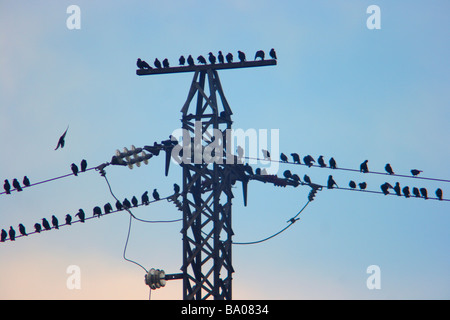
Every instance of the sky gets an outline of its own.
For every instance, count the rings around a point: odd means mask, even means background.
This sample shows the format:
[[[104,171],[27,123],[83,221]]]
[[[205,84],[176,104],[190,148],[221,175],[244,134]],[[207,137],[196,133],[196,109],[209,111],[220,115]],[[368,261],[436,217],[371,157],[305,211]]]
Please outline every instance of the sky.
[[[450,23],[447,16],[450,5],[447,0],[419,1],[348,0],[342,1],[238,1],[16,1],[0,0],[0,180],[28,177],[34,183],[71,173],[70,165],[86,159],[90,168],[110,160],[117,149],[140,147],[165,139],[181,125],[181,110],[188,93],[193,74],[136,76],[136,58],[152,61],[167,58],[175,66],[180,55],[205,56],[209,53],[244,51],[250,61],[257,50],[277,50],[277,66],[218,71],[224,92],[233,110],[233,129],[278,131],[280,138],[271,145],[280,152],[336,158],[338,167],[356,169],[368,158],[371,171],[384,172],[385,163],[390,163],[397,174],[409,175],[412,168],[423,170],[420,176],[445,180],[450,178],[448,138],[450,134],[449,43]],[[324,188],[300,215],[300,220],[280,235],[258,245],[233,245],[233,299],[261,300],[340,299],[450,299],[449,202]],[[149,287],[144,284],[144,269],[122,257],[129,228],[129,214],[123,211],[108,216],[0,243],[0,299],[149,299]],[[0,193],[0,228],[7,230],[23,222],[29,232],[43,217],[73,215],[82,207],[90,217],[93,206],[115,202],[103,177],[93,169],[85,173],[41,184],[8,195]],[[305,205],[310,188],[305,186],[281,188],[251,180],[248,193],[248,205],[244,207],[240,185],[233,189],[233,241],[238,242],[256,241],[278,232]],[[163,269],[167,273],[179,273],[182,262],[181,222],[152,224],[132,220],[126,256],[147,268]],[[153,157],[148,165],[139,168],[107,167],[106,172],[114,194],[122,200],[157,188],[162,197],[171,195],[173,183],[181,184],[182,170],[172,163],[167,178],[164,174],[164,157]],[[378,191],[383,182],[427,188],[431,197],[439,186],[449,200],[450,190],[447,182],[280,164],[277,175],[288,169],[302,177],[307,173],[315,183],[325,184],[330,173],[339,186],[347,187],[350,180],[367,182],[369,190]],[[174,204],[163,201],[132,211],[142,219],[169,220],[182,218]],[[151,299],[182,299],[182,281],[172,280],[165,287],[151,292]],[[369,29],[367,8],[378,5],[380,29]],[[80,29],[68,29],[67,20],[71,18],[70,4],[80,8]],[[80,288],[70,288],[71,266],[78,266]],[[367,287],[372,275],[367,268],[378,265],[377,289]],[[66,146],[55,151],[58,139],[67,127]]]

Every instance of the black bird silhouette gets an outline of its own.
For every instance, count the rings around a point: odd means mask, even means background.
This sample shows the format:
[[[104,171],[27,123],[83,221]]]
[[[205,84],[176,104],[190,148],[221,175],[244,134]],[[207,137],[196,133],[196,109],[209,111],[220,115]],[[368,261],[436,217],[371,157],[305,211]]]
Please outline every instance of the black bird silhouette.
[[[226,56],[226,59],[228,63],[232,63],[233,61],[233,55],[232,53],[228,53]]]
[[[65,218],[65,222],[67,225],[71,225],[72,218],[70,214],[66,214]]]
[[[99,219],[102,214],[101,209],[99,206],[95,206],[93,209],[93,216],[98,216]]]
[[[324,168],[322,167],[326,167],[326,165],[322,155],[320,157],[319,155],[318,162],[318,163],[320,166],[320,167]]]
[[[315,162],[314,158],[310,155],[308,155],[304,157],[303,160],[305,164],[309,167],[310,167],[314,164],[312,163]]]
[[[219,63],[222,63],[223,65],[224,61],[224,57],[221,50],[220,52],[219,50],[218,55],[218,59]]]
[[[72,163],[71,165],[71,169],[74,175],[77,176],[79,171],[79,170],[76,164]]]
[[[59,223],[57,217],[54,215],[52,215],[52,221],[51,219],[53,227],[55,227],[55,229],[59,229]]]
[[[337,168],[337,165],[335,160],[332,156],[332,159],[331,157],[329,161],[330,167],[330,168],[335,169]]]
[[[269,53],[269,55],[270,55],[272,59],[277,59],[277,56],[275,51],[274,48],[272,48]]]
[[[423,172],[422,170],[412,169],[411,172],[412,175],[415,176],[419,175],[422,171]]]
[[[153,194],[152,194],[154,199],[156,200],[160,200],[160,197],[158,191],[157,193],[157,189],[154,189]]]
[[[6,194],[10,194],[11,186],[8,180],[6,179],[4,180],[4,184],[3,186],[6,193]]]
[[[123,206],[121,202],[118,200],[117,201],[115,205],[117,210],[119,211],[123,210]]]
[[[26,176],[24,176],[23,181],[24,186],[28,187],[29,185],[30,187],[30,181],[28,177]]]
[[[368,167],[368,160],[365,160],[362,164],[361,162],[360,168],[360,172],[367,173],[369,172]]]
[[[327,187],[328,189],[332,189],[335,185],[338,189],[339,188],[335,181],[334,180],[332,176],[333,175],[329,175],[327,183]]]
[[[443,198],[443,193],[442,189],[438,188],[435,192],[436,195],[439,200],[442,200]]]
[[[288,179],[292,177],[292,174],[290,170],[286,170],[283,172],[283,176]]]
[[[85,213],[83,209],[79,209],[78,213],[74,216],[78,216],[80,221],[80,222],[84,223],[85,221]]]
[[[262,149],[262,153],[264,158],[264,160],[270,160],[270,152],[268,150]]]
[[[244,52],[240,51],[238,51],[238,57],[240,61],[241,62],[242,62],[246,61],[246,57]]]
[[[81,168],[81,172],[85,172],[87,168],[87,161],[84,159],[83,159],[80,164]]]
[[[36,223],[34,224],[35,232],[40,233],[42,229],[42,226],[38,223]]]
[[[399,196],[401,196],[401,188],[399,182],[396,182],[396,183],[393,189],[394,189],[395,193]]]
[[[283,162],[288,162],[288,160],[287,156],[283,153],[281,153],[280,156],[280,160]]]
[[[141,69],[152,69],[150,65],[145,61],[140,59],[141,58],[138,58],[136,63],[138,68]]]
[[[293,174],[292,177],[293,180],[298,182],[302,182],[301,181],[300,177],[296,174]]]
[[[350,188],[355,189],[356,188],[356,184],[355,181],[351,180],[349,183]]]
[[[188,64],[189,66],[193,66],[195,65],[194,60],[190,54],[187,59]]]
[[[296,153],[291,153],[292,159],[293,157],[293,162],[296,163],[300,164],[301,163],[300,160],[300,156]]]
[[[390,164],[388,162],[385,167],[386,172],[391,175],[394,174],[393,170]]]
[[[134,195],[131,200],[132,205],[135,207],[139,206],[138,205],[138,200]]]
[[[184,65],[186,61],[186,60],[182,54],[179,59],[179,65]]]
[[[311,180],[309,176],[305,174],[303,178],[304,182],[308,184],[311,184]]]
[[[257,60],[257,58],[261,58],[259,59],[264,60],[265,56],[265,54],[263,50],[258,50],[255,55],[255,60]]]
[[[10,226],[9,233],[10,242],[11,241],[15,241],[15,230],[11,227],[13,226]]]
[[[162,67],[161,62],[156,58],[155,57],[154,63],[155,67],[159,69],[163,68]]]
[[[26,229],[24,225],[23,224],[19,224],[19,232],[22,234],[20,235],[27,236]]]
[[[389,184],[390,183],[385,182],[387,183],[382,184],[380,187],[382,191],[385,195],[389,194],[389,190],[388,189],[393,187]]]
[[[149,204],[149,200],[148,191],[146,191],[142,194],[141,199],[141,201],[143,205],[147,205]]]
[[[197,57],[198,62],[204,64],[206,64],[206,62],[205,58],[201,55]]]
[[[169,62],[167,58],[165,58],[162,63],[164,68],[169,68],[170,67]]]
[[[21,190],[22,192],[22,187],[20,185],[19,181],[16,179],[14,179],[12,183],[13,187],[17,189],[16,190],[20,192]]]
[[[126,197],[122,203],[124,208],[127,209],[131,208],[131,204],[129,200],[128,200]]]
[[[426,199],[428,199],[427,189],[425,188],[420,188],[420,194]]]
[[[63,148],[65,145],[65,137],[67,133],[69,126],[68,126],[64,133],[61,135],[58,141],[57,145],[55,149],[56,151],[59,147]]]
[[[365,190],[367,186],[367,183],[365,182],[361,182],[363,183],[359,183],[359,186],[361,190]]]
[[[113,211],[112,205],[109,202],[104,205],[104,210],[105,214],[107,214]]]
[[[211,64],[215,64],[216,62],[216,58],[211,51],[210,53],[209,51],[209,56],[208,58]]]
[[[180,186],[179,185],[175,183],[174,186],[174,192],[175,194],[179,194],[180,192]]]
[[[46,218],[43,218],[42,221],[42,226],[47,230],[51,230],[51,227],[49,223]]]
[[[410,196],[410,191],[408,186],[406,186],[402,189],[403,195],[407,198],[411,197]]]
[[[419,189],[416,187],[413,188],[413,193],[415,196],[416,197],[420,197],[421,196],[420,193]]]
[[[3,229],[2,228],[0,241],[3,242],[7,239],[8,233]]]

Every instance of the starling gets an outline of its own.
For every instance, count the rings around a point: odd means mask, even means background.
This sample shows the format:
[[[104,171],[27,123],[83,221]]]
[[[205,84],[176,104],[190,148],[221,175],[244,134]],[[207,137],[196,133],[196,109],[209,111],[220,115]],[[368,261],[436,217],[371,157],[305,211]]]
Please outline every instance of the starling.
[[[264,160],[270,160],[270,152],[268,150],[262,149],[262,153],[263,153]]]
[[[419,189],[416,187],[413,188],[413,193],[415,196],[416,197],[420,197],[421,196],[420,193]]]
[[[349,183],[350,188],[355,189],[356,188],[356,184],[355,181],[351,180]]]
[[[365,190],[367,186],[367,183],[365,182],[361,182],[363,183],[359,183],[359,186],[361,190]]]
[[[415,176],[419,175],[422,171],[423,172],[422,170],[412,169],[411,172],[412,175]]]
[[[226,56],[227,63],[232,63],[233,61],[233,57],[232,53],[228,53]]]
[[[401,188],[399,182],[396,182],[396,183],[393,189],[394,189],[395,193],[399,196],[401,196]]]
[[[215,64],[216,62],[216,58],[211,51],[210,53],[209,51],[209,56],[208,58],[211,64]]]
[[[306,182],[304,183],[311,184],[311,180],[309,176],[305,174],[303,180]]]
[[[41,225],[38,223],[36,223],[34,224],[35,232],[40,233],[42,229]]]
[[[318,162],[318,163],[320,166],[320,167],[324,168],[322,167],[326,167],[326,165],[324,161],[322,154],[320,157],[319,155]]]
[[[118,212],[119,211],[123,210],[123,206],[121,202],[118,200],[117,201],[115,205]]]
[[[128,200],[126,197],[122,203],[123,204],[123,208],[127,209],[131,208],[131,204],[129,200]]]
[[[22,234],[20,235],[27,236],[26,230],[24,225],[23,224],[19,224],[19,232]]]
[[[4,181],[4,186],[3,186],[6,193],[6,194],[10,194],[11,186],[8,180],[6,178]]]
[[[84,223],[85,221],[85,214],[84,210],[80,209],[79,209],[78,213],[74,216],[78,216],[80,221],[80,222]]]
[[[303,160],[305,164],[309,167],[310,167],[314,164],[312,163],[315,162],[314,158],[310,155],[308,155],[304,157]]]
[[[175,183],[174,186],[174,192],[175,194],[179,194],[180,192],[180,186],[179,185]]]
[[[368,167],[368,160],[365,160],[362,164],[361,162],[360,168],[360,172],[366,173],[369,172]]]
[[[246,61],[246,57],[244,52],[240,51],[238,51],[238,57],[240,61],[241,62],[242,62]]]
[[[191,55],[189,55],[187,59],[188,65],[190,66],[194,66],[195,64],[193,59]]]
[[[170,67],[169,62],[167,58],[165,58],[162,63],[163,63],[163,67],[165,68],[169,68]]]
[[[153,194],[152,194],[154,199],[156,200],[160,200],[160,197],[157,191],[157,189],[154,189]]]
[[[3,229],[2,228],[0,241],[3,242],[5,241],[8,235],[8,233]]]
[[[296,153],[291,153],[292,159],[293,157],[293,162],[298,164],[302,163],[300,161],[300,156]]]
[[[161,62],[156,58],[155,57],[154,63],[155,67],[159,69],[163,68],[162,67]]]
[[[281,161],[287,163],[288,161],[288,160],[287,156],[283,153],[281,153],[280,157]]]
[[[134,195],[131,200],[131,202],[133,206],[133,207],[137,207],[138,205],[138,201],[136,197]]]
[[[111,213],[113,210],[112,206],[109,202],[104,205],[104,210],[105,214]]]
[[[49,223],[46,218],[43,218],[42,221],[42,225],[46,230],[50,230],[51,228],[50,224]]]
[[[19,192],[22,191],[22,187],[20,185],[19,181],[16,179],[14,179],[12,183],[13,187],[17,189],[16,190]]]
[[[258,50],[255,55],[255,60],[257,60],[257,58],[261,58],[259,59],[264,60],[265,56],[265,54],[263,50]]]
[[[29,185],[30,187],[30,181],[28,177],[26,176],[24,176],[23,181],[24,186],[28,187]]]
[[[290,170],[285,170],[283,173],[284,177],[287,179],[291,178],[292,176],[292,174]]]
[[[95,206],[93,209],[93,216],[98,216],[99,219],[101,215],[102,214],[101,209],[99,206]]]
[[[11,225],[10,228],[10,229],[8,233],[10,238],[10,241],[15,241],[15,231],[12,227]]]
[[[393,170],[390,164],[388,162],[385,167],[386,172],[390,175],[394,174]]]
[[[224,61],[224,57],[221,51],[219,51],[218,54],[218,59],[219,63],[222,63],[223,65]]]
[[[385,195],[389,194],[389,190],[387,190],[391,187],[392,187],[389,183],[385,183],[380,186],[380,187],[382,191],[384,194]]]
[[[141,69],[152,69],[149,64],[145,61],[140,59],[141,58],[138,58],[136,63],[138,68]]]
[[[65,218],[65,222],[67,225],[71,225],[72,218],[70,214],[66,214]]]
[[[407,198],[411,197],[410,196],[410,191],[408,186],[406,186],[401,190],[403,191],[403,195]]]
[[[55,229],[59,229],[59,225],[58,220],[55,215],[52,215],[52,224],[54,228],[55,226]]]
[[[201,55],[197,57],[198,62],[204,64],[206,64],[206,62],[205,58]]]
[[[427,189],[425,188],[420,188],[420,194],[424,197],[422,198],[428,199]]]
[[[330,166],[330,168],[335,169],[337,168],[335,159],[333,158],[334,157],[330,158],[329,162]]]
[[[269,53],[269,55],[270,55],[272,59],[277,59],[277,56],[275,51],[274,48],[272,48]]]
[[[72,163],[71,165],[71,169],[74,175],[77,176],[79,171],[79,170],[76,164]]]
[[[81,172],[85,172],[87,168],[87,161],[84,159],[83,159],[80,164],[81,168]]]
[[[65,137],[68,130],[69,126],[68,126],[64,133],[61,135],[58,141],[57,145],[55,149],[56,151],[59,147],[63,148],[65,144]]]
[[[438,188],[435,192],[436,195],[439,200],[442,200],[443,198],[443,193],[442,189]]]
[[[149,204],[149,200],[148,191],[146,191],[142,194],[141,199],[143,205],[147,205]]]
[[[333,175],[329,175],[327,183],[327,187],[328,189],[332,189],[334,186],[338,187],[338,186],[334,180],[332,176]]]
[[[184,65],[186,61],[183,55],[181,57],[180,55],[179,61],[179,65]]]

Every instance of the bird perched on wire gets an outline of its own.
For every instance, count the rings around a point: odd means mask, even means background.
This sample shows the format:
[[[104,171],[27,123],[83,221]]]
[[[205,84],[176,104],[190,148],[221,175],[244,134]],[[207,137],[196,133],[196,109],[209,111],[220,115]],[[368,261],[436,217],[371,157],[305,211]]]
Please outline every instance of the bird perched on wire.
[[[72,163],[71,165],[71,169],[74,175],[77,176],[79,171],[78,166],[76,164]]]
[[[179,59],[179,65],[184,65],[186,61],[185,57],[182,55],[181,55]]]
[[[59,229],[59,223],[57,217],[54,215],[52,215],[52,224],[55,229]]]
[[[287,156],[283,153],[281,153],[280,156],[280,160],[283,162],[287,163],[288,161],[288,160]]]
[[[35,232],[40,233],[42,229],[42,228],[41,224],[37,223],[34,224]]]
[[[65,222],[67,225],[71,225],[72,218],[70,214],[66,214],[65,218]]]
[[[312,163],[315,162],[314,158],[310,155],[308,155],[303,158],[303,162],[309,167],[310,167],[314,164]]]
[[[20,235],[27,236],[26,230],[25,226],[21,223],[18,227],[19,227],[19,232],[22,234]]]
[[[85,221],[85,214],[84,210],[80,208],[77,214],[74,215],[77,216],[78,216],[80,221],[80,222],[84,223]]]
[[[265,56],[265,54],[263,50],[258,50],[255,55],[255,60],[257,60],[257,58],[261,58],[259,59],[264,60]]]
[[[327,166],[326,165],[322,155],[320,155],[318,159],[318,162],[319,166],[323,168]]]
[[[399,182],[396,182],[395,186],[393,188],[395,192],[398,196],[401,196],[401,188]]]
[[[28,187],[29,185],[30,187],[30,181],[28,177],[26,176],[24,176],[23,181],[24,186]]]
[[[224,62],[224,57],[221,50],[220,52],[219,50],[218,55],[218,62],[223,64]]]
[[[154,189],[153,193],[152,194],[152,195],[155,201],[156,200],[160,200],[160,197],[158,191],[157,193],[157,189]]]
[[[302,163],[300,161],[300,156],[296,153],[291,153],[292,159],[293,157],[293,162],[298,164]]]
[[[274,48],[272,48],[269,53],[269,55],[270,55],[272,59],[277,59],[276,50],[275,52]]]
[[[233,61],[233,55],[232,53],[228,53],[226,56],[227,63],[232,63]]]
[[[51,230],[51,227],[47,219],[45,218],[43,218],[42,221],[42,226],[47,230]]]
[[[131,202],[133,206],[133,207],[137,207],[138,205],[138,201],[136,197],[134,195],[131,200]]]
[[[368,160],[365,160],[362,164],[361,162],[360,168],[360,172],[367,173],[369,172],[368,165]]]
[[[435,192],[436,195],[439,200],[442,200],[443,198],[443,192],[441,188],[438,188]]]
[[[141,199],[141,201],[143,205],[148,205],[150,201],[149,200],[148,191],[146,191],[142,194]]]
[[[2,229],[1,232],[1,234],[0,241],[3,242],[7,239],[8,233],[7,234],[6,230]]]
[[[123,207],[123,208],[127,209],[131,208],[131,204],[129,200],[128,200],[126,197],[122,203]]]
[[[164,68],[169,68],[170,67],[169,62],[167,58],[165,58],[162,63]]]
[[[115,205],[117,210],[118,211],[119,211],[123,210],[123,206],[121,202],[118,200],[117,200]]]
[[[113,210],[112,206],[109,202],[104,205],[104,210],[105,214],[111,213]]]
[[[55,149],[56,150],[61,147],[62,148],[64,148],[65,144],[65,139],[69,126],[68,126],[65,131],[60,137],[58,141],[57,145]]]
[[[311,180],[309,176],[305,174],[303,178],[303,181],[308,184],[311,184]]]
[[[353,189],[357,188],[356,187],[356,185],[355,181],[351,180],[349,183],[349,187]]]
[[[362,182],[358,184],[361,190],[365,190],[367,187],[367,183],[366,182]]]
[[[210,53],[209,51],[209,55],[208,53],[209,57],[208,58],[211,64],[215,64],[216,62],[216,58],[211,51]]]
[[[389,194],[389,188],[393,188],[390,184],[386,182],[387,183],[382,184],[380,187],[382,191],[385,195]]]
[[[195,65],[193,57],[190,55],[189,55],[187,59],[187,62],[189,66],[193,66]]]
[[[337,165],[335,160],[332,156],[332,158],[330,158],[329,162],[330,168],[335,169],[337,168]]]
[[[264,160],[270,160],[270,152],[268,150],[262,149],[262,153],[264,158]]]
[[[174,194],[179,194],[180,192],[180,186],[178,184],[174,183]]]
[[[419,191],[420,189],[420,194],[424,197],[422,198],[428,199],[427,189],[425,188],[420,188]]]
[[[386,172],[390,175],[394,174],[393,170],[390,164],[388,162],[385,167]]]
[[[102,214],[101,209],[99,206],[95,206],[93,209],[93,216],[98,216],[99,219]]]
[[[327,183],[327,187],[328,189],[332,189],[335,185],[338,189],[339,188],[337,184],[334,180],[332,176],[333,175],[329,175]]]
[[[197,61],[200,63],[205,64],[207,63],[205,58],[201,55],[197,57]]]
[[[407,198],[411,197],[410,196],[410,190],[408,186],[406,186],[402,189],[403,195]]]
[[[155,67],[159,69],[163,68],[162,67],[161,62],[156,58],[155,57],[154,63]]]
[[[292,176],[292,174],[290,170],[286,170],[283,172],[283,176],[287,179],[291,178]]]
[[[83,159],[80,164],[81,170],[81,172],[85,172],[87,168],[87,161],[84,159]]]
[[[13,187],[16,188],[17,191],[19,192],[23,190],[18,180],[15,178],[12,183]]]
[[[141,58],[138,58],[136,63],[138,68],[141,69],[152,69],[150,65],[145,61],[140,59]]]
[[[423,172],[422,170],[412,169],[411,172],[412,175],[415,176],[419,175],[422,171]]]
[[[240,61],[241,62],[242,62],[246,61],[246,57],[244,52],[240,51],[238,51],[238,57]]]
[[[413,193],[415,197],[421,197],[419,189],[416,187],[413,188]]]
[[[10,194],[11,186],[8,180],[9,179],[5,179],[4,181],[4,185],[3,186],[6,193],[6,194]]]
[[[9,232],[8,232],[10,240],[11,241],[15,241],[15,235],[16,233],[12,226],[10,226]]]

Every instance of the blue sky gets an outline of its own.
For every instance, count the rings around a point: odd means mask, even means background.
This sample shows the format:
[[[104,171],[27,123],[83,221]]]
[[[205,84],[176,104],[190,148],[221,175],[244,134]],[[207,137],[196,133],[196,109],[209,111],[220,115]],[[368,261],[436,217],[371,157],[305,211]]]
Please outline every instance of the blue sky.
[[[165,139],[180,126],[181,108],[187,96],[192,74],[138,77],[135,73],[137,57],[150,61],[167,57],[174,66],[180,55],[244,51],[251,59],[257,50],[277,49],[278,66],[219,71],[222,86],[233,111],[233,129],[279,129],[279,151],[336,158],[338,166],[357,169],[362,161],[369,158],[369,169],[381,172],[388,161],[396,173],[408,175],[411,168],[422,168],[424,177],[450,179],[448,139],[449,135],[449,42],[448,1],[233,1],[37,1],[0,1],[0,147],[0,180],[28,176],[33,183],[70,173],[70,164],[86,158],[90,167],[110,160],[116,149],[142,146]],[[340,190],[323,190],[301,215],[301,220],[275,239],[254,246],[233,246],[233,298],[238,299],[444,299],[450,298],[449,203]],[[0,244],[0,299],[148,299],[148,290],[143,281],[143,270],[121,258],[128,230],[128,215],[124,212]],[[24,223],[29,231],[42,218],[76,213],[80,207],[90,214],[94,206],[114,201],[103,178],[94,170],[82,175],[42,184],[8,196],[0,194],[0,229]],[[248,207],[243,207],[241,186],[236,187],[233,209],[234,241],[241,242],[259,240],[285,227],[287,221],[306,203],[309,187],[279,188],[253,181],[249,186]],[[162,268],[168,273],[178,273],[182,262],[181,224],[147,224],[134,221],[126,255],[148,268]],[[154,157],[148,166],[133,169],[109,167],[106,173],[118,198],[139,196],[146,190],[157,188],[162,196],[171,194],[173,182],[181,182],[181,169],[173,164],[168,177],[164,176],[164,159]],[[448,199],[448,183],[283,165],[279,172],[280,176],[285,168],[323,184],[331,173],[340,186],[347,186],[349,180],[364,181],[376,192],[384,181],[428,188],[430,194],[440,186]],[[162,202],[133,211],[143,219],[174,219],[182,217],[173,204]],[[182,299],[181,281],[170,281],[165,288],[152,292],[152,299]],[[78,265],[81,271],[81,290],[70,290],[66,288],[67,266]],[[81,8],[81,30],[66,28],[67,6],[74,4]],[[381,30],[368,30],[366,7],[374,4],[381,8]],[[381,271],[381,290],[368,290],[366,268],[377,264]],[[65,149],[54,151],[58,138],[69,125]]]

